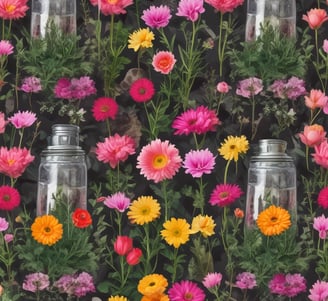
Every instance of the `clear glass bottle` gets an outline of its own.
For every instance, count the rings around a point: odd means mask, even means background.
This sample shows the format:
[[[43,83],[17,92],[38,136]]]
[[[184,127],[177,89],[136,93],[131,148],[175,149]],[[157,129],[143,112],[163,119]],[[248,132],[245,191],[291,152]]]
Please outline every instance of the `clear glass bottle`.
[[[259,36],[261,32],[261,26],[267,24],[271,25],[281,33],[288,37],[296,37],[296,0],[248,0],[247,5],[247,15],[245,31],[245,41],[252,41],[256,40]]]
[[[60,29],[62,33],[67,34],[72,34],[76,33],[76,0],[32,0],[31,11],[31,22],[30,33],[33,38],[44,38],[48,27],[52,22]]]
[[[55,124],[52,128],[51,144],[41,154],[41,162],[39,168],[38,184],[37,203],[37,215],[48,214],[56,208],[56,201],[54,196],[59,195],[61,201],[67,202],[67,205],[73,210],[77,208],[87,209],[87,168],[85,160],[85,154],[79,145],[79,127],[74,125],[59,124]]]
[[[254,225],[259,213],[271,205],[279,206],[289,211],[293,220],[296,221],[297,215],[297,204],[296,169],[292,158],[286,154],[287,143],[283,140],[275,139],[264,139],[259,141],[259,153],[251,158],[248,171],[248,181],[246,203],[245,224],[246,228],[250,228]]]

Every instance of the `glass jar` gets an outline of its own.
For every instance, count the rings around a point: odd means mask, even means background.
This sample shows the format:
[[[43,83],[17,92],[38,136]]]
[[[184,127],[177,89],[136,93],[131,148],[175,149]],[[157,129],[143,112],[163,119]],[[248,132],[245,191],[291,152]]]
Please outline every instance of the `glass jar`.
[[[297,194],[296,181],[296,169],[292,158],[286,154],[286,149],[287,145],[286,141],[277,139],[264,139],[259,141],[259,153],[255,156],[251,157],[248,173],[248,181],[246,203],[245,224],[246,228],[250,228],[254,225],[259,213],[271,205],[278,206],[288,210],[293,220],[296,221],[297,209],[297,202],[296,198]]]
[[[67,34],[76,34],[76,0],[32,0],[31,11],[31,22],[30,33],[33,38],[44,38],[46,34],[48,27],[53,23],[56,27],[60,29],[62,33]]]
[[[85,154],[79,145],[79,127],[74,125],[57,124],[52,126],[52,133],[51,144],[41,154],[41,162],[39,168],[38,184],[37,203],[37,215],[49,214],[53,210],[55,210],[57,201],[65,202],[65,206],[73,210],[77,208],[87,209],[87,168],[85,160]]]
[[[284,35],[288,37],[296,37],[296,0],[248,0],[247,5],[247,13],[245,33],[245,39],[247,42],[256,40],[259,36],[261,32],[261,27],[265,25],[270,25]]]

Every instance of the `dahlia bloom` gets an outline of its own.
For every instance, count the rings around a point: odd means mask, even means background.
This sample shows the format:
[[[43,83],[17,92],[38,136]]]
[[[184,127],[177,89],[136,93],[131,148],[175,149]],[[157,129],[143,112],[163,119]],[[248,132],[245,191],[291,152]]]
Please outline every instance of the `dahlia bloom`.
[[[170,301],[180,301],[184,300],[197,301],[205,301],[206,297],[205,293],[203,291],[196,283],[189,280],[182,280],[182,281],[174,283],[170,289],[169,289],[168,293]]]
[[[176,61],[175,57],[173,53],[168,51],[158,51],[153,57],[152,62],[152,66],[153,66],[155,71],[159,72],[162,74],[169,74],[173,69],[176,62]]]
[[[315,30],[321,27],[323,23],[327,21],[328,20],[328,16],[326,10],[324,9],[317,8],[313,8],[308,11],[307,14],[302,16],[302,19],[308,23],[308,24],[311,29]]]
[[[210,174],[212,171],[215,165],[215,158],[213,154],[207,149],[203,150],[193,150],[189,152],[185,155],[185,159],[183,163],[183,167],[187,170],[185,171],[187,174],[191,174],[194,178],[198,178],[202,177],[203,174]]]
[[[319,145],[315,145],[314,148],[315,152],[312,155],[315,162],[317,164],[327,169],[328,167],[328,142],[327,140],[323,140]]]
[[[0,43],[0,57],[3,56],[7,56],[13,53],[14,49],[13,45],[9,42],[11,41],[4,40],[1,40]]]
[[[287,297],[291,298],[296,296],[302,292],[306,291],[306,281],[304,277],[299,274],[275,274],[269,283],[269,288],[271,292],[271,293],[276,294],[283,296],[287,296]]]
[[[119,0],[115,1],[101,0],[90,0],[90,2],[93,6],[97,6],[100,2],[100,10],[105,16],[112,15],[125,14],[127,13],[125,9],[128,6],[133,4],[133,0]]]
[[[166,5],[161,5],[158,7],[152,5],[152,6],[149,7],[149,9],[144,10],[141,19],[144,20],[145,24],[151,28],[157,28],[155,29],[166,27],[168,24],[172,16],[170,10],[170,8]]]
[[[105,198],[104,201],[104,205],[108,207],[109,208],[114,209],[122,213],[123,212],[128,208],[131,202],[130,198],[128,198],[125,194],[121,192],[117,192],[112,195]]]
[[[26,128],[31,126],[37,120],[36,115],[35,113],[28,111],[22,111],[24,112],[19,111],[12,116],[13,117],[8,118],[8,121],[17,129]]]
[[[26,275],[23,283],[22,288],[27,291],[34,292],[34,293],[47,289],[50,285],[50,283],[49,276],[43,273],[39,272],[35,273],[34,273]]]
[[[0,18],[5,20],[9,20],[18,19],[23,17],[26,15],[26,11],[30,8],[27,6],[28,0],[0,0]]]
[[[299,133],[299,137],[302,142],[307,146],[309,147],[313,147],[316,145],[318,145],[326,139],[326,132],[323,127],[323,126],[316,124],[312,124],[314,125],[305,125],[303,133]]]
[[[327,209],[328,207],[328,187],[323,187],[325,188],[321,189],[318,195],[317,201],[319,206],[323,208],[323,209]]]
[[[0,186],[0,210],[9,211],[10,211],[19,206],[21,199],[20,195],[17,189],[13,187],[5,185],[4,186]]]
[[[213,7],[218,11],[222,13],[231,12],[237,7],[243,4],[244,2],[244,0],[206,0],[204,1]]]
[[[194,22],[199,18],[199,15],[205,12],[205,10],[203,6],[203,0],[181,0],[179,3],[176,15],[182,17],[186,17],[186,19],[191,21]]]
[[[314,218],[313,227],[313,228],[319,232],[319,237],[324,240],[327,238],[328,230],[328,218],[327,218],[322,214],[321,216],[317,217]]]
[[[227,206],[231,204],[240,197],[243,193],[239,186],[236,184],[218,184],[215,188],[211,194],[209,202],[212,206],[216,205],[220,207],[224,207]]]

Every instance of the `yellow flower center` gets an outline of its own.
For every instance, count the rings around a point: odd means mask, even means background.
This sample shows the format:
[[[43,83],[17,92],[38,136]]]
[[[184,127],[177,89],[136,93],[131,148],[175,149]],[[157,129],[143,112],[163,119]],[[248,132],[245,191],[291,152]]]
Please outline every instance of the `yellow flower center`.
[[[107,0],[108,4],[114,5],[117,4],[118,0]]]
[[[161,154],[156,156],[155,157],[153,161],[153,167],[156,169],[160,169],[166,166],[168,161],[168,159],[165,155]]]
[[[146,207],[142,209],[142,214],[144,215],[148,215],[150,211],[148,207],[147,209]]]
[[[16,8],[17,7],[11,4],[10,4],[6,6],[5,9],[6,12],[9,13],[13,12]]]
[[[236,149],[236,145],[231,145],[230,148],[232,150]]]
[[[15,163],[15,159],[9,159],[7,162],[9,166],[11,166]]]

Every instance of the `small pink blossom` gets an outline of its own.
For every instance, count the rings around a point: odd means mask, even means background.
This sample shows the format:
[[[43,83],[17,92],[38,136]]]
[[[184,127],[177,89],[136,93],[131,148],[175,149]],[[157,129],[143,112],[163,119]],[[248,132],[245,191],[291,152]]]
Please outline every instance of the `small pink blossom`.
[[[299,137],[302,142],[307,146],[309,147],[313,147],[316,145],[318,145],[326,139],[326,133],[321,125],[315,124],[311,125],[307,125],[304,127],[304,131],[301,133],[299,133]]]
[[[19,111],[16,113],[11,117],[7,120],[17,129],[26,128],[31,126],[37,120],[36,115],[35,113],[28,111],[22,111],[24,112]]]
[[[327,301],[328,295],[328,282],[324,281],[317,280],[313,285],[311,289],[309,290],[310,294],[308,297],[311,301]]]
[[[222,275],[223,274],[214,272],[212,273],[208,273],[203,280],[202,283],[207,289],[210,289],[215,287],[219,287],[221,283],[222,279]]]
[[[263,84],[261,79],[254,77],[250,77],[250,78],[243,80],[239,81],[236,92],[236,94],[242,96],[246,98],[250,98],[262,92],[263,88]]]
[[[128,6],[133,4],[133,0],[118,0],[114,1],[102,0],[90,0],[90,3],[94,6],[100,5],[99,6],[99,8],[102,13],[106,16],[111,15],[125,14],[128,12],[124,9]]]
[[[221,81],[223,82],[219,82],[216,87],[216,88],[219,93],[223,93],[224,94],[228,93],[231,88],[225,81]]]
[[[13,241],[14,237],[14,236],[15,235],[11,234],[8,233],[4,235],[4,239],[6,243],[9,243]]]
[[[273,92],[274,96],[281,99],[285,99],[296,100],[298,97],[306,94],[305,84],[304,80],[300,79],[296,77],[292,77],[288,80],[275,80],[273,84],[269,87],[269,90]]]
[[[3,134],[5,131],[6,125],[8,122],[7,120],[6,122],[5,115],[3,112],[0,112],[0,134]]]
[[[328,169],[328,142],[326,139],[319,144],[314,146],[314,151],[315,151],[312,155],[315,162],[317,164],[323,167],[324,168]]]
[[[328,41],[326,38],[323,42],[323,47],[322,45],[323,50],[327,55],[328,53]]]
[[[211,194],[209,202],[212,206],[216,205],[220,207],[224,207],[229,205],[231,204],[240,197],[243,193],[243,192],[237,184],[218,184],[214,189]]]
[[[5,40],[1,40],[0,43],[0,57],[3,56],[7,56],[13,53],[14,48],[12,44],[11,45],[10,41]]]
[[[41,79],[34,76],[30,76],[23,79],[22,86],[19,88],[26,93],[36,93],[41,91],[42,89],[41,83]]]
[[[152,5],[152,6],[149,7],[149,9],[143,11],[143,16],[142,14],[141,19],[145,21],[145,24],[151,28],[162,28],[167,26],[172,16],[170,10],[170,8],[166,5],[161,5],[158,7]]]
[[[203,149],[205,150],[193,150],[191,151],[186,154],[185,159],[183,163],[183,167],[187,170],[186,171],[187,174],[191,174],[194,178],[198,178],[202,177],[203,174],[210,174],[212,171],[215,165],[215,158],[213,154],[207,149]]]
[[[327,236],[328,232],[328,218],[327,218],[322,214],[321,216],[317,217],[314,218],[313,228],[319,232],[319,238],[325,240]]]
[[[247,272],[241,272],[243,273],[239,273],[236,277],[236,286],[241,289],[252,289],[257,285],[256,281],[256,277],[253,273]]]
[[[1,217],[0,218],[0,232],[3,232],[7,230],[9,226],[9,224],[5,218]]]
[[[185,17],[189,20],[193,22],[194,22],[198,19],[199,15],[205,12],[205,10],[203,6],[203,0],[182,0],[179,2],[178,9],[176,15],[178,16]]]
[[[237,7],[243,4],[244,2],[244,0],[206,0],[204,1],[213,7],[218,11],[222,13],[231,12]]]
[[[28,274],[25,278],[22,286],[24,290],[32,292],[38,292],[44,290],[48,288],[50,284],[49,277],[48,275],[38,272],[36,273]]]
[[[104,201],[104,205],[112,209],[115,209],[120,212],[124,212],[129,206],[131,202],[130,198],[128,198],[125,194],[121,192],[117,192],[110,196],[106,197]]]
[[[319,206],[323,208],[323,209],[327,209],[328,207],[328,187],[325,187],[321,189],[318,195],[317,201]]]
[[[309,92],[311,93],[307,96],[305,96],[305,104],[309,109],[313,110],[319,108],[324,108],[326,107],[328,101],[328,97],[320,90],[313,89]],[[325,108],[324,110],[324,111],[327,115],[328,112],[325,111]]]

